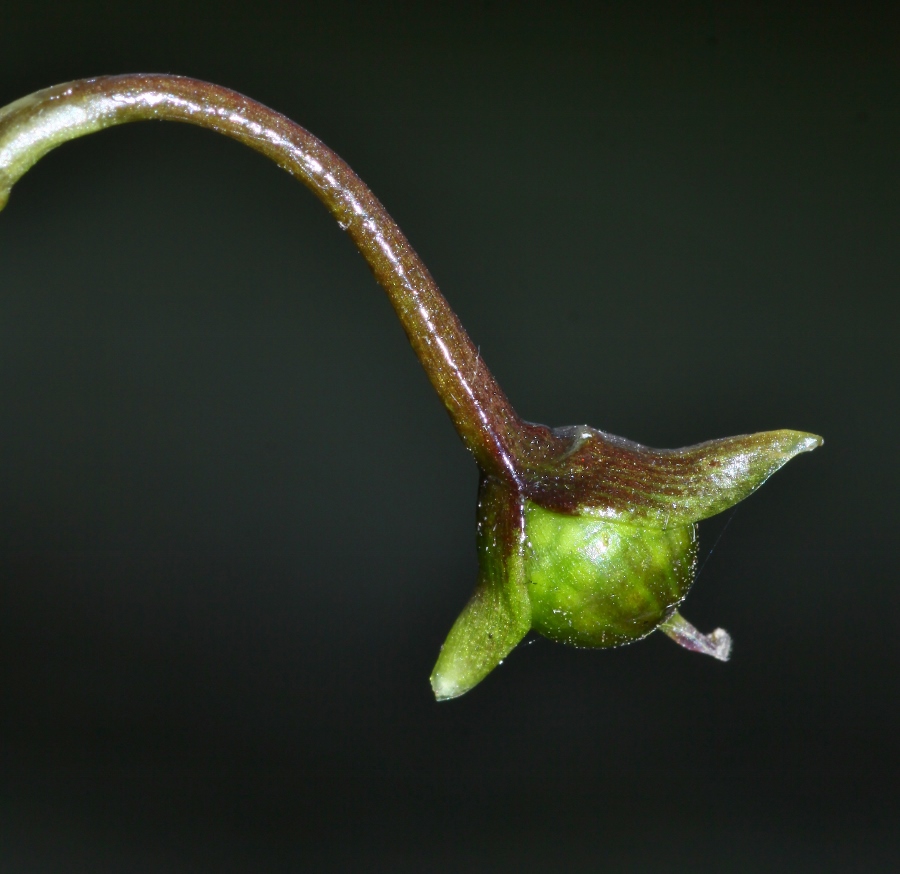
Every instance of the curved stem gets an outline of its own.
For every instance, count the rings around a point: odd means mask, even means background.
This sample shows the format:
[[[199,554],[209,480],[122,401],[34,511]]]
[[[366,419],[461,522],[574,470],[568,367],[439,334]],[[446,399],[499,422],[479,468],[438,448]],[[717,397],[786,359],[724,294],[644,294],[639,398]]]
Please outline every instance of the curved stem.
[[[513,456],[526,428],[520,420],[417,254],[378,200],[343,160],[309,132],[286,117],[231,90],[189,78],[164,75],[123,75],[76,81],[41,91],[0,109],[0,210],[5,204],[12,185],[39,159],[62,142],[118,124],[153,119],[186,122],[221,133],[262,153],[304,183],[321,200],[353,240],[388,295],[413,348],[463,440],[484,469],[519,482]]]

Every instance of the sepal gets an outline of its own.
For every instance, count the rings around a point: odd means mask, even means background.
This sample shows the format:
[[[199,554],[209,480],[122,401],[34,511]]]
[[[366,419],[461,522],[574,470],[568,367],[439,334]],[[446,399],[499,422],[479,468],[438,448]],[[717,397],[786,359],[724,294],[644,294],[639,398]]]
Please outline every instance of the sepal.
[[[611,520],[665,528],[692,523],[722,512],[750,495],[791,458],[820,446],[823,438],[805,432],[782,430],[719,439],[679,449],[657,450],[588,427],[556,429],[554,435],[565,439],[569,445],[556,457],[540,460],[529,488],[530,499],[544,507]]]
[[[531,628],[531,608],[525,582],[523,531],[521,503],[504,483],[489,477],[481,477],[478,508],[478,539],[479,579],[475,592],[453,626],[442,648],[430,679],[435,696],[439,701],[456,698],[473,688],[503,661]]]

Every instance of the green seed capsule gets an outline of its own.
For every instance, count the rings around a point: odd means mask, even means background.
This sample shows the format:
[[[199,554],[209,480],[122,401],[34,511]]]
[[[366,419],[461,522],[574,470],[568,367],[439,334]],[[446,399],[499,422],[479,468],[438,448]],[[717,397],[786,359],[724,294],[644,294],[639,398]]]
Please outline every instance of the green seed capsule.
[[[530,502],[526,504],[526,534],[525,571],[532,612],[532,627],[547,638],[581,647],[612,647],[645,637],[670,615],[686,595],[694,579],[698,542],[695,524],[681,525],[665,529],[552,512]]]
[[[558,437],[571,437],[571,445],[558,456],[533,460],[523,485],[500,478],[482,476],[478,514],[479,581],[476,590],[449,633],[430,679],[438,700],[459,697],[483,680],[532,629],[553,640],[581,647],[612,647],[635,641],[658,629],[683,647],[725,662],[730,656],[731,638],[722,628],[703,634],[677,613],[694,580],[698,546],[696,522],[728,508],[756,490],[768,477],[796,455],[821,445],[821,438],[807,433],[783,430],[722,439],[677,450],[655,450],[585,427],[554,431]]]

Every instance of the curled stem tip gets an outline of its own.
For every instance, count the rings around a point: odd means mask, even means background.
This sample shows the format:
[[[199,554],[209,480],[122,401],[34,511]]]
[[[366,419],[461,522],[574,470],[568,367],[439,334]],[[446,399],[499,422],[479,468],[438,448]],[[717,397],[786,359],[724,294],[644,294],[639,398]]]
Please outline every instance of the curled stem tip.
[[[728,661],[730,657],[732,648],[732,640],[728,632],[723,629],[719,628],[707,635],[700,632],[675,610],[670,617],[659,625],[659,629],[681,646],[687,650],[711,656],[719,661]]]

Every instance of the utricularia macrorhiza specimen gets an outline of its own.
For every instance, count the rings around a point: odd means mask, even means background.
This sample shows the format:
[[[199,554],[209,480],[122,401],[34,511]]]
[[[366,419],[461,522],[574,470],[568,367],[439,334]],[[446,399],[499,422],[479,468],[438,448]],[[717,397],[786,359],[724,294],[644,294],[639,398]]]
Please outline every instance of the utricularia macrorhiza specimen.
[[[455,698],[473,688],[533,629],[552,639],[582,647],[610,647],[634,641],[658,628],[686,648],[727,660],[731,638],[721,629],[704,636],[676,612],[694,580],[697,551],[696,523],[741,501],[791,458],[822,444],[818,435],[784,430],[727,438],[677,450],[654,450],[588,427],[549,428],[520,420],[420,259],[374,195],[340,158],[306,130],[281,115],[228,89],[187,78],[161,75],[129,75],[76,81],[37,92],[0,110],[0,210],[6,203],[11,187],[37,160],[65,141],[121,123],[153,119],[187,122],[222,133],[266,155],[312,190],[351,237],[387,293],[414,350],[481,473],[477,513],[477,546],[480,571],[475,592],[448,634],[430,680],[437,699]]]

